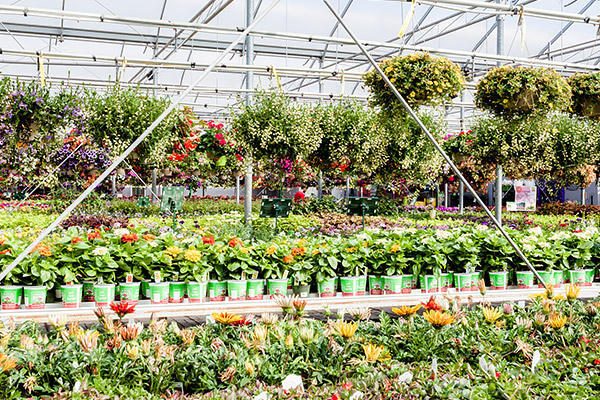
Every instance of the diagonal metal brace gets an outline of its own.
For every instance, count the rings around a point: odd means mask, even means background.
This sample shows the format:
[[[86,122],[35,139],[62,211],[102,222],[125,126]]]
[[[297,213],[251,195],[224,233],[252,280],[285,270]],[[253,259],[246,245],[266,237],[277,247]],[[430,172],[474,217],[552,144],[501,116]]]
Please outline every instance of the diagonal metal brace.
[[[477,202],[483,209],[489,218],[490,218],[518,255],[541,283],[547,288],[547,285],[517,245],[508,234],[481,199],[476,192],[450,158],[445,152],[416,114],[382,70],[368,51],[349,28],[340,16],[332,6],[328,0],[323,0],[329,9],[343,27],[387,85],[410,115],[417,123],[423,132],[436,149],[450,166],[454,173],[458,176],[465,186],[473,195]]]

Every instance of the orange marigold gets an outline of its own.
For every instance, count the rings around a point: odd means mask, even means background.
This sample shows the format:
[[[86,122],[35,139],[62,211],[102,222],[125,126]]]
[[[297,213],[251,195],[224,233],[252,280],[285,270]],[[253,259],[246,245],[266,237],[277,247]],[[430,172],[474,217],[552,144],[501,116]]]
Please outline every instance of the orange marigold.
[[[301,256],[305,254],[306,252],[306,248],[304,247],[295,247],[291,249],[291,254],[294,256]]]
[[[41,244],[38,244],[30,253],[30,254],[35,252],[36,250],[41,256],[50,257],[52,254],[49,246]]]
[[[292,255],[288,255],[284,257],[283,260],[285,263],[289,263],[293,262],[294,258]]]

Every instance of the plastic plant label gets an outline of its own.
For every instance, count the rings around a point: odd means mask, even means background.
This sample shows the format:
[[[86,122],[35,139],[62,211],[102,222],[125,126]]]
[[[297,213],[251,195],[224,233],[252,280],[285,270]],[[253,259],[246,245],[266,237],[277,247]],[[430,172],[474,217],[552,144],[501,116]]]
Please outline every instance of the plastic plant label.
[[[154,274],[153,273],[155,283],[160,283],[161,279],[161,275],[160,271],[155,271]]]
[[[178,281],[178,277],[179,273],[178,272],[174,272],[173,277],[173,281]]]
[[[289,374],[282,382],[282,388],[289,391],[290,390],[295,389],[298,391],[303,392],[303,385],[301,376],[293,374]]]
[[[252,274],[252,279],[254,280],[258,279],[258,273],[256,272]],[[267,392],[262,392],[265,393]]]
[[[539,350],[536,350],[533,354],[531,364],[531,369],[532,373],[535,373],[535,370],[541,359],[541,358]]]
[[[102,284],[104,283],[103,278],[104,277],[99,277],[98,280],[98,284]]]
[[[205,281],[205,282],[209,280],[209,275],[208,271],[206,271],[203,276],[203,281]]]
[[[253,400],[269,400],[270,398],[270,396],[268,392],[261,392],[261,393],[256,396],[255,396]]]
[[[247,276],[246,272],[242,272],[241,280],[246,280],[246,276]]]
[[[283,275],[282,279],[287,279],[289,274],[289,272],[290,271],[286,270]]]
[[[410,383],[412,381],[413,377],[413,376],[412,372],[408,371],[398,377],[398,382],[402,383],[402,382],[406,383]]]
[[[362,399],[364,395],[363,393],[359,391],[355,391],[350,397],[349,400],[358,400]]]
[[[216,321],[212,316],[208,315],[206,317],[206,324],[215,324],[216,322]]]
[[[126,283],[132,283],[133,281],[133,273],[132,275],[131,273],[126,275]]]

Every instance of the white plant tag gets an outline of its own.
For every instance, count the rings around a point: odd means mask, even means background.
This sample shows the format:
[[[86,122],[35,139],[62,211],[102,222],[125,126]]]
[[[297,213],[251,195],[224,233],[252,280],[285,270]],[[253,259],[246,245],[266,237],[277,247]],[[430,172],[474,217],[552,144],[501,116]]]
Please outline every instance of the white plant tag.
[[[255,396],[253,400],[269,400],[270,398],[270,396],[268,392],[261,392],[261,393],[256,396]]]
[[[411,382],[413,378],[413,375],[409,370],[398,377],[398,382],[410,383]]]
[[[303,392],[303,386],[302,379],[299,375],[291,374],[290,373],[282,382],[282,388],[289,391],[290,390],[295,389],[298,391]]]
[[[541,359],[541,358],[539,350],[537,350],[533,353],[531,365],[531,369],[532,373],[535,373],[535,370]]]
[[[206,324],[215,324],[216,322],[216,321],[212,316],[208,315],[206,317]]]
[[[289,270],[286,270],[283,275],[282,279],[287,279],[289,274]]]
[[[484,357],[485,356],[480,356],[479,361],[479,365],[482,370],[486,373],[488,373],[489,372],[487,363]]]
[[[130,273],[126,275],[126,283],[132,283],[133,281],[133,274]]]

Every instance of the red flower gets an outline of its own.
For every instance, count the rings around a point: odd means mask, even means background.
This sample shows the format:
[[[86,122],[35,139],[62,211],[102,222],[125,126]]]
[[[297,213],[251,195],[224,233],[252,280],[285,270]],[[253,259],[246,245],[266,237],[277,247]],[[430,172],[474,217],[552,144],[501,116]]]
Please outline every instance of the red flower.
[[[73,238],[72,238],[71,242],[73,245],[77,244],[77,243],[82,241],[83,240],[79,237],[75,237]]]
[[[599,365],[600,363],[600,359],[596,359],[593,361],[594,365]]]
[[[589,343],[590,341],[590,339],[588,339],[583,336],[581,336],[581,340],[586,343]]]
[[[203,240],[203,244],[207,244],[211,245],[215,243],[215,240],[213,236],[205,236],[201,239]]]
[[[452,175],[450,178],[449,176],[449,181],[452,182],[454,181],[454,177]]]
[[[5,255],[11,252],[11,249],[9,248],[7,249],[6,249],[2,251],[0,251],[0,254]]]
[[[138,241],[138,237],[137,234],[133,233],[135,234],[125,234],[121,237],[121,241],[124,243],[128,242],[132,244],[137,241]]]
[[[497,372],[495,372],[495,377],[498,378],[501,376],[501,373]]]
[[[353,383],[351,382],[346,382],[348,383],[343,383],[342,385],[344,389],[348,391],[352,390],[353,386]]]
[[[242,246],[242,243],[240,239],[236,237],[235,237],[231,239],[230,239],[229,243],[228,243],[230,247],[236,247],[237,245]]]
[[[252,324],[252,320],[245,317],[242,317],[242,319],[238,321],[234,322],[233,322],[229,325],[234,326],[246,326]]]
[[[582,230],[574,230],[573,233],[582,233]]]
[[[219,145],[224,146],[226,143],[227,142],[223,139],[219,140]]]
[[[193,144],[191,140],[186,140],[184,143],[184,145],[185,149],[190,150],[196,149],[197,145]]]
[[[331,398],[331,400],[340,400],[340,399],[337,393],[334,393]]]
[[[127,300],[123,300],[117,303],[112,301],[110,306],[111,310],[115,312],[120,319],[121,319],[126,315],[134,312],[135,310],[135,304],[131,301]]]
[[[427,311],[428,310],[436,310],[440,311],[442,310],[442,306],[436,303],[434,295],[433,297],[432,295],[427,303],[421,303]]]
[[[563,223],[559,224],[559,226],[567,226],[570,224],[566,222]]]
[[[96,231],[93,232],[88,234],[87,236],[89,241],[100,238],[100,232]]]
[[[215,138],[218,140],[222,140],[224,139],[224,135],[221,133],[219,132],[215,134]]]

